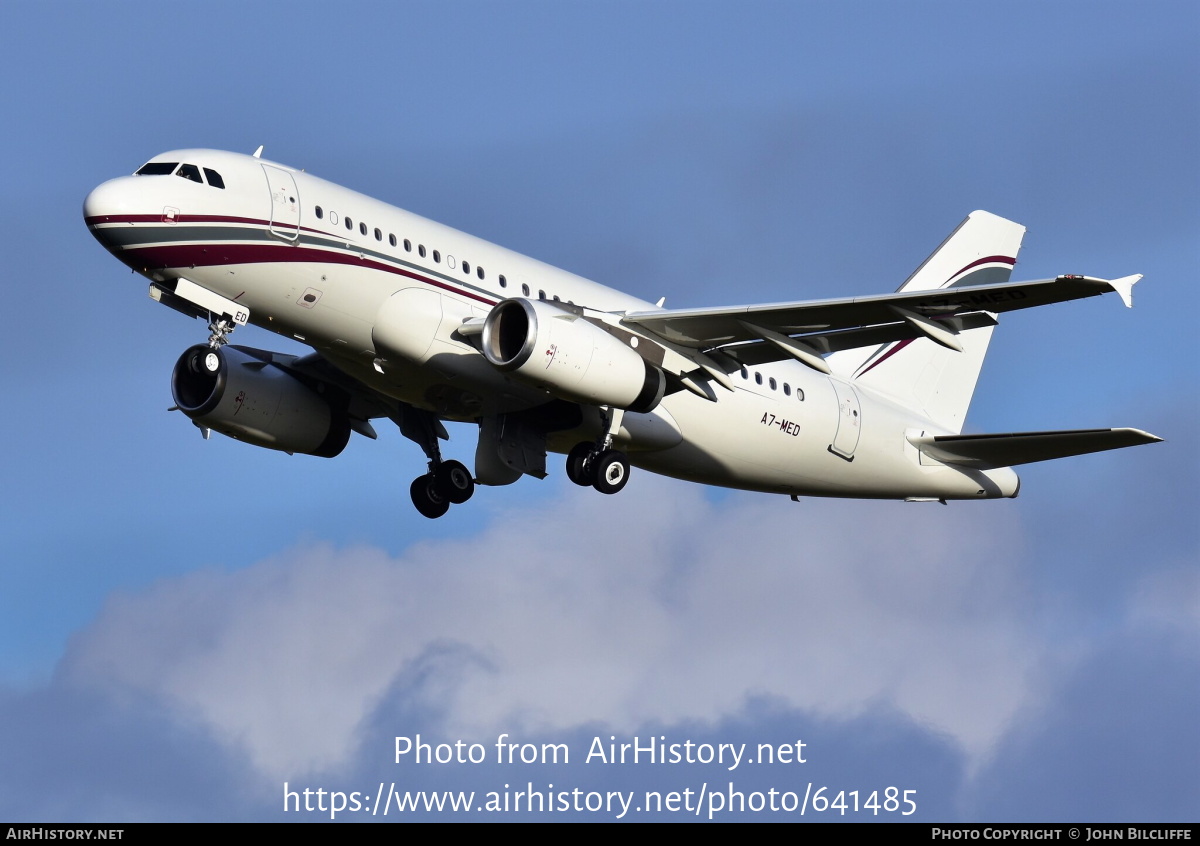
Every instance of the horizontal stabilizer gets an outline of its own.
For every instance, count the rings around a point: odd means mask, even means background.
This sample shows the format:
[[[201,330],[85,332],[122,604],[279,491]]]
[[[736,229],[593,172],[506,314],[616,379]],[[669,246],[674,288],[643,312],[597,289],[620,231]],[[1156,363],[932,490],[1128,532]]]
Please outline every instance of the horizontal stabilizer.
[[[910,436],[909,441],[926,456],[945,463],[988,469],[1011,466],[1157,442],[1163,439],[1143,431],[1130,428],[1075,430],[979,435]]]

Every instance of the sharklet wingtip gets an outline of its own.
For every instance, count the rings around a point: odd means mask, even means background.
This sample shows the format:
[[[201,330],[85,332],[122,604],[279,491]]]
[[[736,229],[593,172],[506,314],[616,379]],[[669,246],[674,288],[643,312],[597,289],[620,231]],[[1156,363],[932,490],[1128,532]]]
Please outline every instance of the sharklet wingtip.
[[[1134,285],[1143,278],[1141,273],[1132,275],[1109,281],[1109,285],[1121,298],[1127,308],[1132,308],[1132,290]]]

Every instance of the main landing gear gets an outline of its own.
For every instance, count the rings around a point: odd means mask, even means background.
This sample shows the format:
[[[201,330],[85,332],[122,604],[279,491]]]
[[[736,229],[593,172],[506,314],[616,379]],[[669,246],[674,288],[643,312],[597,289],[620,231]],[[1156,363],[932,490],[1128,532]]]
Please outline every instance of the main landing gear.
[[[462,463],[452,460],[442,461],[438,440],[448,437],[440,422],[432,413],[402,404],[392,419],[399,427],[403,435],[417,443],[429,459],[429,472],[414,479],[410,486],[410,493],[414,507],[425,517],[435,519],[446,514],[451,504],[463,504],[474,494],[475,484],[471,473]]]
[[[581,486],[591,486],[603,494],[615,494],[623,489],[629,478],[630,468],[628,458],[624,452],[611,448],[612,440],[620,428],[623,409],[606,410],[608,418],[605,435],[597,442],[581,442],[571,449],[566,459],[566,469],[569,480]]]
[[[414,506],[425,517],[435,519],[442,516],[448,511],[451,504],[463,504],[474,494],[474,482],[470,473],[464,465],[457,461],[431,462],[430,472],[415,479],[410,486],[410,493]]]
[[[616,449],[598,450],[596,444],[588,442],[581,442],[572,449],[567,458],[567,474],[571,481],[582,486],[591,486],[602,493],[615,494],[623,488],[628,480],[630,470],[628,459],[624,453]]]

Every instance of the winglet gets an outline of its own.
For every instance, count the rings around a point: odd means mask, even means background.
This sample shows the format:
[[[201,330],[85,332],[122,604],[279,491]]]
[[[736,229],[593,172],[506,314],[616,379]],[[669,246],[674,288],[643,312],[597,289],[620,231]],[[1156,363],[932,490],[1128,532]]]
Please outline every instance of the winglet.
[[[1132,308],[1132,287],[1142,278],[1142,274],[1136,274],[1118,279],[1108,281],[1109,286],[1119,295],[1127,308]]]

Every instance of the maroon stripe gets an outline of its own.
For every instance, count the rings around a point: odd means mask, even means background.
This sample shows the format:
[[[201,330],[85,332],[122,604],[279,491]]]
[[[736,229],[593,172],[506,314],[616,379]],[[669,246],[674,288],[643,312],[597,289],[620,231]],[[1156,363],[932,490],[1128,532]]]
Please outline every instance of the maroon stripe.
[[[194,215],[180,214],[170,220],[175,224],[197,223],[225,223],[246,224],[263,227],[271,227],[271,221],[255,218],[219,215]],[[168,223],[163,214],[151,214],[105,215],[86,217],[85,224],[92,227],[102,224],[133,223]],[[347,241],[343,235],[303,226],[299,230]],[[294,225],[275,223],[276,228],[294,230]]]
[[[90,226],[105,223],[161,223],[165,220],[163,213],[151,214],[99,215],[85,218],[85,223]],[[178,222],[208,222],[239,223],[261,225],[269,225],[269,221],[253,218],[235,216],[213,215],[190,215],[180,214],[173,219]]]
[[[979,265],[993,263],[1006,264],[1011,267],[1015,266],[1016,260],[1014,257],[999,256],[989,256],[991,257],[982,258],[970,263],[952,275],[947,279],[947,283],[963,274],[969,270]]]
[[[952,275],[943,284],[942,289],[946,288],[952,280],[960,277],[968,271],[978,266],[986,264],[1004,264],[1015,267],[1016,258],[996,255],[978,259],[968,264]],[[864,370],[853,377],[857,379],[865,375],[888,359],[902,350],[912,343],[917,338],[911,338],[900,342],[896,342],[892,348],[875,360]]]
[[[888,352],[881,356],[865,370],[853,377],[858,378],[869,372],[877,366],[912,343],[915,338],[910,338],[896,343]]]
[[[412,271],[354,255],[307,247],[265,244],[191,244],[187,245],[166,245],[126,249],[121,254],[123,261],[132,266],[173,268],[218,266],[236,264],[275,263],[329,263],[359,266],[407,277],[444,290],[479,301],[490,306],[499,301]]]

